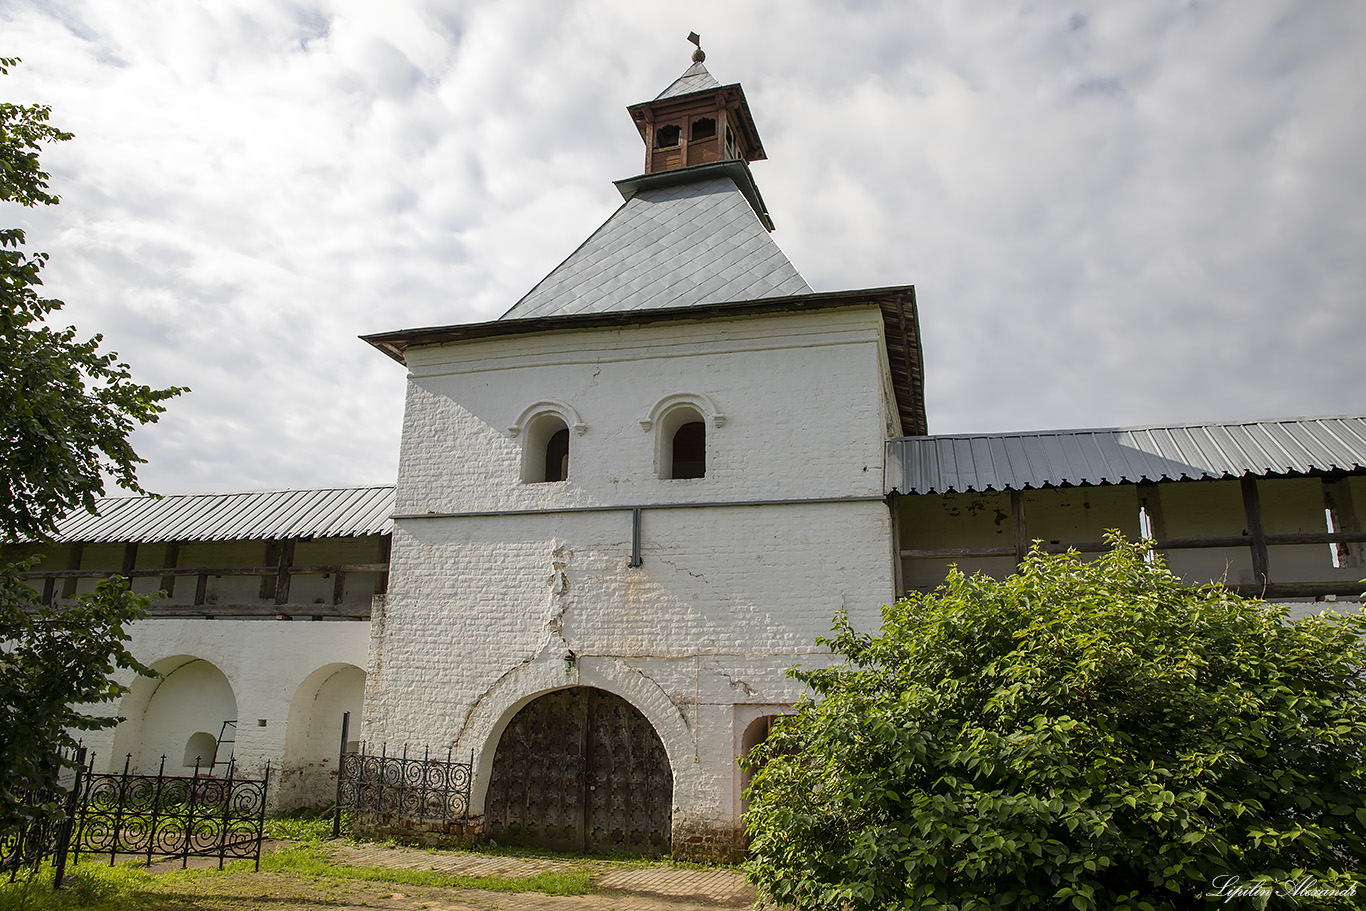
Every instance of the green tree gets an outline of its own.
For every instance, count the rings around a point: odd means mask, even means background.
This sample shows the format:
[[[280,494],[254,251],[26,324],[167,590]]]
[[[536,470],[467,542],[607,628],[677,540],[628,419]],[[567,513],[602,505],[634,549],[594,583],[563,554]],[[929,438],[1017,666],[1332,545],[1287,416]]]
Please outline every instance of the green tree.
[[[1290,621],[1285,609],[1238,597],[1220,586],[1186,587],[1140,544],[1113,536],[1111,551],[1095,561],[1032,551],[1017,575],[999,581],[954,570],[936,592],[910,596],[885,609],[879,634],[861,634],[841,615],[827,644],[844,663],[827,669],[792,672],[815,694],[746,761],[755,769],[746,821],[753,840],[747,871],[764,896],[803,909],[1167,909],[1218,906],[1210,892],[1253,891],[1252,907],[1312,877],[1321,888],[1355,889],[1355,897],[1298,897],[1303,906],[1359,907],[1366,839],[1366,620],[1360,612]]]
[[[166,400],[186,391],[179,388],[156,389],[133,382],[129,368],[113,353],[102,351],[100,335],[83,340],[73,327],[55,328],[48,324],[63,303],[39,296],[45,253],[26,253],[24,232],[16,227],[0,229],[0,543],[40,542],[52,536],[58,520],[75,508],[92,509],[108,478],[122,488],[144,493],[136,479],[137,455],[127,439],[136,425],[156,422]],[[120,668],[143,670],[124,647],[125,625],[140,616],[147,599],[132,595],[123,579],[112,579],[99,585],[94,593],[60,605],[33,607],[39,597],[19,578],[32,562],[0,563],[0,838],[53,807],[25,807],[23,796],[56,783],[59,750],[75,744],[70,731],[109,726],[113,720],[93,717],[77,707],[114,698],[119,688],[109,683],[109,674]],[[73,138],[50,124],[48,106],[0,103],[0,202],[31,206],[57,204],[38,156],[43,145]],[[19,61],[0,58],[0,76]]]

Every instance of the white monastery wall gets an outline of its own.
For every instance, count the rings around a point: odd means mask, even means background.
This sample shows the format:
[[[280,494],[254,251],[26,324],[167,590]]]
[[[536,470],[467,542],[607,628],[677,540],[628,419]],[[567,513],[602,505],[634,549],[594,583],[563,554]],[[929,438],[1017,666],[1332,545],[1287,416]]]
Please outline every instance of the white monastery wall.
[[[96,752],[97,769],[121,770],[129,752],[133,771],[155,772],[165,752],[167,774],[187,774],[182,767],[187,742],[197,732],[219,737],[224,720],[238,720],[234,751],[237,767],[245,775],[258,775],[268,760],[272,767],[272,804],[299,805],[298,782],[288,782],[302,762],[317,762],[321,741],[330,740],[330,767],[334,771],[343,710],[352,712],[352,731],[359,729],[362,687],[353,684],[350,697],[326,685],[336,672],[348,668],[360,676],[366,660],[369,624],[361,622],[175,619],[156,618],[133,624],[128,647],[139,660],[161,673],[161,678],[138,677],[126,671],[115,678],[131,690],[115,705],[97,706],[95,713],[125,718],[117,729],[84,733],[85,744]],[[287,756],[286,739],[294,721],[303,727],[301,756]],[[332,673],[314,675],[321,668],[332,668]]]
[[[881,316],[872,309],[603,331],[560,332],[408,352],[411,376],[398,487],[399,515],[394,539],[389,591],[367,679],[367,738],[476,754],[474,810],[480,812],[499,735],[516,710],[540,693],[575,684],[598,686],[625,697],[650,720],[665,745],[674,775],[674,833],[735,828],[737,811],[736,729],[797,699],[800,689],[784,675],[792,664],[824,661],[814,642],[841,608],[869,628],[892,593],[890,514],[882,498],[882,442],[889,406],[880,377]],[[656,475],[654,426],[641,428],[658,402],[684,392],[707,402],[707,468],[703,479],[662,480]],[[548,399],[572,410],[570,468],[566,482],[524,483],[520,472],[522,441],[507,430],[529,406]],[[632,568],[632,506],[641,506],[642,566]],[[835,498],[836,502],[755,504],[759,501]],[[444,517],[439,514],[521,511],[532,513]],[[747,503],[689,508],[686,503]]]

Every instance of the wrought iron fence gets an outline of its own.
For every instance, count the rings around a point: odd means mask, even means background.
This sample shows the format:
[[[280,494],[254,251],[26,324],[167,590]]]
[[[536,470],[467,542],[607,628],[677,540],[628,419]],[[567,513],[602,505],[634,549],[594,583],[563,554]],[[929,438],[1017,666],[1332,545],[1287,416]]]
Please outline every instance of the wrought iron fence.
[[[156,775],[130,773],[130,755],[121,773],[86,773],[71,849],[77,859],[81,853],[108,854],[112,865],[118,855],[142,856],[149,865],[153,857],[180,858],[184,867],[190,857],[218,857],[220,870],[226,859],[254,859],[259,870],[270,767],[268,763],[262,779],[236,778],[234,763],[229,761],[225,778],[202,774],[197,760],[193,776],[165,775],[165,755]]]
[[[389,754],[382,744],[379,753],[368,753],[363,743],[359,752],[344,752],[341,756],[337,795],[337,825],[344,810],[351,811],[353,819],[360,814],[374,814],[422,823],[460,821],[468,824],[473,755],[468,763],[453,761],[449,748],[443,758],[433,756],[425,748],[421,758],[409,756],[406,746],[401,754]]]
[[[0,873],[7,873],[12,883],[23,868],[35,869],[47,858],[52,857],[55,871],[54,883],[59,887],[63,877],[72,822],[82,787],[86,750],[81,748],[73,752],[63,751],[56,760],[71,775],[61,774],[56,789],[26,792],[19,795],[22,804],[35,811],[30,822],[11,834],[0,838]],[[45,809],[58,805],[62,811],[55,815]]]

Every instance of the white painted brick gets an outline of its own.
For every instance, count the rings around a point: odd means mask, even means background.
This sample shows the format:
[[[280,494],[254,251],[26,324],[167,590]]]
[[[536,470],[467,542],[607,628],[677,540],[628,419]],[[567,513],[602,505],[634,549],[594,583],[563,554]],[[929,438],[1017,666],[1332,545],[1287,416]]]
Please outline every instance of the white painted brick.
[[[631,511],[400,519],[394,539],[389,590],[371,658],[366,721],[370,739],[473,751],[478,757],[474,808],[479,809],[499,734],[516,709],[540,692],[573,683],[602,686],[628,698],[656,726],[674,767],[676,824],[725,829],[737,822],[736,705],[790,705],[801,689],[785,675],[789,666],[829,661],[814,642],[841,608],[869,627],[893,592],[888,508],[881,500],[884,433],[895,422],[882,372],[881,314],[871,308],[608,330],[544,333],[413,350],[398,486],[399,513],[426,514],[814,498],[866,498],[833,503],[646,509],[642,521],[643,566],[631,568]],[[662,481],[656,476],[654,435],[640,426],[658,401],[678,393],[704,394],[726,418],[722,427],[708,426],[706,478]],[[572,437],[569,481],[526,485],[520,478],[521,440],[507,431],[528,405],[549,398],[574,408],[588,429]],[[566,674],[562,655],[571,648],[579,659]]]

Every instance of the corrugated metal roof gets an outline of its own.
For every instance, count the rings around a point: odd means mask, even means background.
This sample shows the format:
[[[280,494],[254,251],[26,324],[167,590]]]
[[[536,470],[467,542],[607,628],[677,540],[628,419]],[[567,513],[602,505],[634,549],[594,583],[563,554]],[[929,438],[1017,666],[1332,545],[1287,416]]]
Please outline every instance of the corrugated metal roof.
[[[710,74],[701,61],[694,63],[675,81],[654,99],[656,101],[689,94],[699,91],[721,87],[720,83]]]
[[[639,190],[559,266],[502,316],[507,319],[680,307],[704,303],[742,301],[808,293],[812,290],[771,237],[737,183],[728,176],[668,186],[648,186]]]
[[[1366,470],[1366,415],[1279,420],[1004,434],[910,437],[888,442],[888,490],[906,494],[1001,490],[1255,476],[1299,475]]]
[[[306,489],[199,494],[179,494],[160,497],[105,497],[97,500],[97,516],[78,509],[66,516],[55,540],[87,543],[251,540],[389,534],[393,529],[394,486],[373,487]]]

